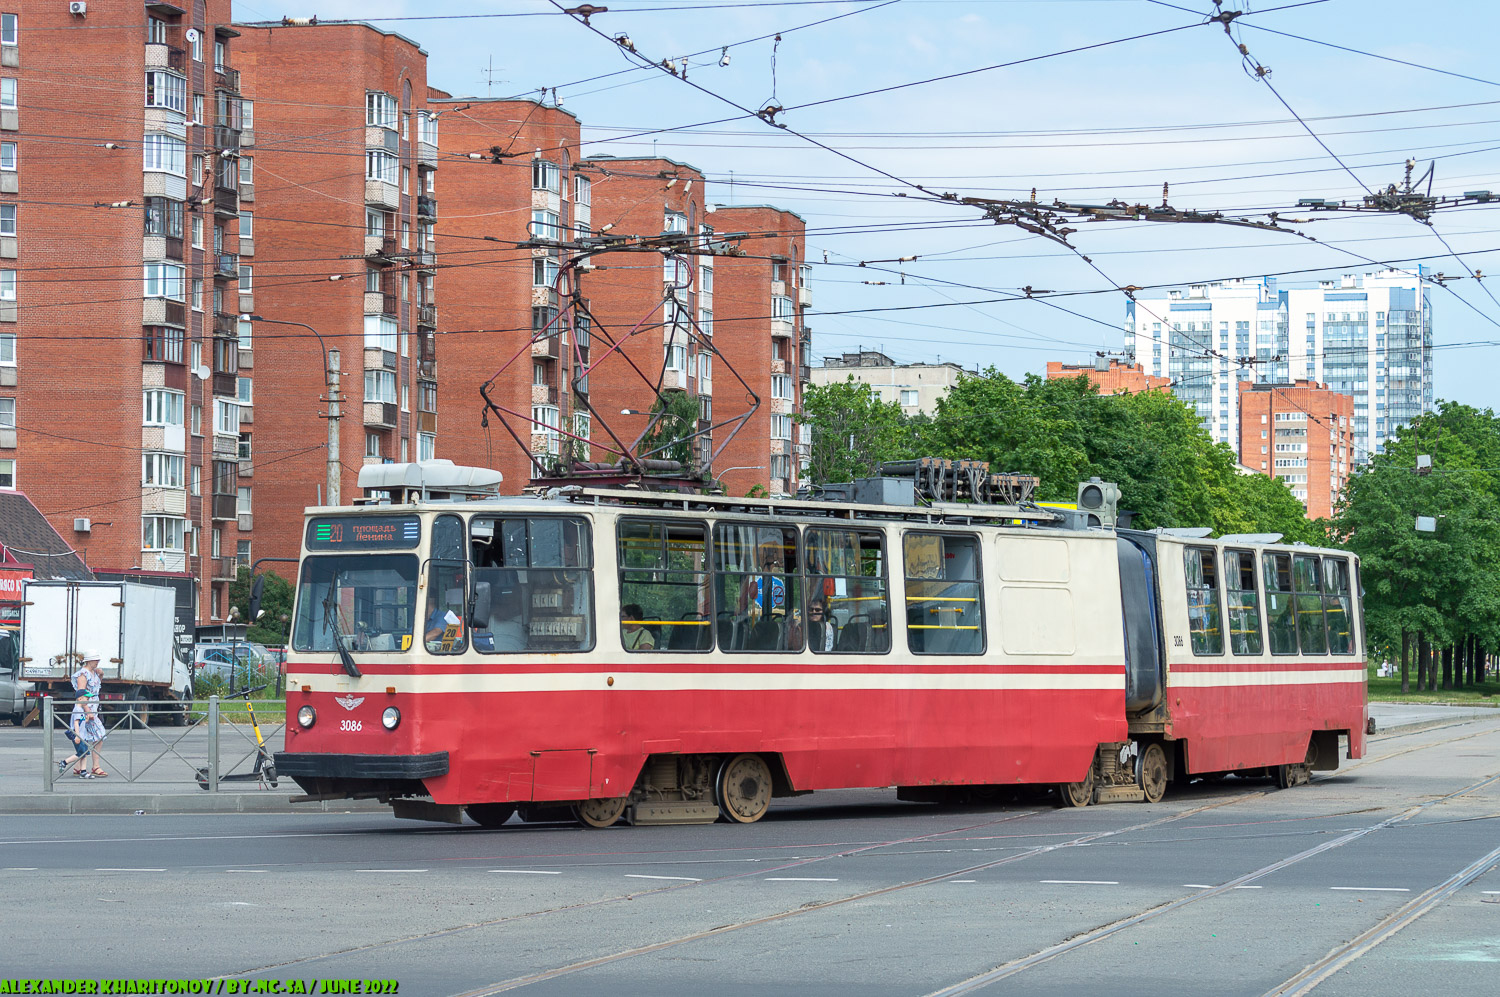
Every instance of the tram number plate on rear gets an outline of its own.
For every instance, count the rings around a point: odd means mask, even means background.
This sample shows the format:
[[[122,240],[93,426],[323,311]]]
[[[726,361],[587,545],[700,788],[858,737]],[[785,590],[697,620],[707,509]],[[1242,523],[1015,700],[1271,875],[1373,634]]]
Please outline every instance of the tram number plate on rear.
[[[576,638],[582,634],[582,616],[562,616],[530,620],[529,635],[541,637],[567,637]]]

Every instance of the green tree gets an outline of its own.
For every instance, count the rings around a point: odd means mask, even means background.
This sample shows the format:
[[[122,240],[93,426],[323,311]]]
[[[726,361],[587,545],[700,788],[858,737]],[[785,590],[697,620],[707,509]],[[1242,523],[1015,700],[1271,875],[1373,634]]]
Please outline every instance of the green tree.
[[[855,382],[852,376],[844,382],[810,386],[804,390],[802,412],[797,421],[812,428],[808,475],[814,484],[844,481],[873,476],[882,462],[907,458],[916,455],[912,429],[896,402],[882,402],[869,385]]]
[[[698,398],[680,390],[669,390],[661,393],[651,410],[655,423],[636,449],[636,453],[644,459],[677,461],[685,470],[692,470],[697,464],[694,458],[698,438],[693,435],[696,431],[700,410]]]
[[[240,566],[229,590],[230,605],[238,609],[241,621],[249,623],[247,639],[254,642],[275,645],[287,644],[293,605],[293,588],[289,582],[273,572],[266,571],[260,607],[263,613],[258,621],[247,620],[253,580],[249,567]]]

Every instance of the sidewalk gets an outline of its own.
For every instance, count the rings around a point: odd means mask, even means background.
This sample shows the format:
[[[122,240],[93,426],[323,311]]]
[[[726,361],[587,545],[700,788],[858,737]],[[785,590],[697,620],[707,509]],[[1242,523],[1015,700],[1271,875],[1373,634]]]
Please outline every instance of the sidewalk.
[[[168,727],[113,732],[105,742],[104,765],[111,775],[103,779],[83,780],[69,774],[54,779],[51,792],[44,789],[42,767],[43,733],[38,727],[22,728],[0,726],[0,814],[264,813],[388,812],[388,807],[370,799],[291,804],[291,798],[304,792],[291,778],[281,778],[276,789],[262,788],[256,781],[226,780],[215,793],[199,788],[195,768],[206,764],[205,731]],[[253,743],[236,735],[223,738],[221,763],[223,770],[249,771],[250,761],[241,759],[253,750]],[[54,767],[70,754],[70,745],[60,731],[54,734],[53,749]],[[174,746],[178,754],[163,753],[163,740]],[[272,739],[273,751],[280,748],[281,736]],[[132,771],[139,773],[134,781],[127,779]],[[225,724],[226,732],[239,725]]]
[[[1424,728],[1441,724],[1473,719],[1489,719],[1500,720],[1500,708],[1477,706],[1460,706],[1369,702],[1368,707],[1369,716],[1376,721],[1376,734]]]

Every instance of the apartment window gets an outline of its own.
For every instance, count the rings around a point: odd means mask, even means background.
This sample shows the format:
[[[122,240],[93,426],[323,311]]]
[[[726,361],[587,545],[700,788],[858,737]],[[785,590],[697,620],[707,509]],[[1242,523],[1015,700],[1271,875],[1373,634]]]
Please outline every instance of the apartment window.
[[[708,353],[700,353],[698,359],[699,380],[706,381],[712,381],[712,355]]]
[[[547,366],[544,362],[534,361],[533,366],[533,385],[545,385],[548,383],[547,372]]]
[[[15,350],[16,338],[15,334],[0,333],[0,365],[13,367],[16,363],[16,354]]]
[[[541,432],[545,434],[546,448],[545,452],[551,455],[556,455],[560,453],[560,420],[559,409],[555,406],[532,406],[533,432]]]
[[[917,407],[919,403],[918,400],[918,391],[914,389],[904,389],[899,392],[900,405],[904,407]]]
[[[792,381],[790,377],[785,375],[773,375],[771,379],[772,393],[772,397],[776,399],[792,399]]]
[[[686,373],[687,367],[687,351],[685,346],[679,345],[668,345],[666,350],[667,369]]]
[[[400,248],[404,250],[410,249],[410,226],[409,222],[403,220],[401,224],[401,229]]]
[[[378,457],[382,456],[383,439],[381,434],[377,432],[367,432],[365,454],[368,457]]]
[[[253,215],[249,213],[241,212],[238,217],[238,233],[241,240],[253,240],[254,228]]]
[[[560,170],[556,164],[540,159],[534,159],[532,165],[532,189],[537,190],[542,190],[554,193],[560,193]]]
[[[253,284],[253,265],[240,264],[238,268],[238,285],[240,293],[244,294],[248,294],[252,292]]]
[[[386,217],[383,211],[366,208],[366,236],[383,238],[386,230]]]
[[[16,398],[0,398],[0,427],[14,428],[16,424]]]
[[[201,32],[194,32],[189,42],[189,46],[192,59],[199,62],[203,61],[203,54],[202,37]]]
[[[13,237],[17,235],[17,205],[10,203],[0,205],[0,236],[9,236]]]
[[[244,406],[249,406],[253,404],[253,382],[251,378],[247,377],[239,377],[237,380],[237,401]]]
[[[406,412],[410,412],[409,403],[409,386],[404,384],[400,388],[401,401],[400,403],[401,411]]]
[[[366,274],[366,281],[365,292],[373,294],[382,292],[381,281],[382,271],[377,269],[367,269]]]
[[[161,197],[146,197],[145,201],[144,224],[144,234],[151,236],[164,236],[181,239],[183,235],[184,207],[183,202]]]
[[[13,172],[17,170],[18,152],[17,142],[0,142],[0,171]]]
[[[549,241],[559,241],[561,237],[560,221],[558,213],[546,210],[532,210],[531,234],[534,239]]]
[[[700,310],[700,319],[699,324],[700,332],[705,336],[711,337],[713,334],[713,311],[705,308]]]
[[[394,404],[397,400],[396,391],[396,379],[394,371],[382,370],[366,370],[365,376],[364,401],[369,402]]]
[[[237,438],[239,431],[239,407],[236,402],[217,398],[214,400],[215,418],[214,430],[216,435],[225,435]]]
[[[239,165],[240,178],[242,186],[253,186],[254,180],[254,158],[249,156],[240,158]]]
[[[788,415],[771,415],[771,439],[791,441],[792,437],[792,417]]]
[[[252,511],[251,486],[237,486],[237,514],[242,516],[250,514]],[[242,544],[247,542],[241,541]]]
[[[0,14],[0,45],[9,46],[18,46],[18,15],[13,13]]]
[[[533,258],[533,285],[540,287],[551,287],[555,285],[558,279],[560,268],[558,261],[552,257],[544,256]]]
[[[183,455],[170,453],[148,452],[143,455],[143,485],[159,487],[181,488],[184,484],[184,469],[185,459]]]
[[[7,489],[14,489],[16,486],[16,462],[13,460],[0,460],[0,488]]]
[[[780,320],[791,321],[795,317],[791,297],[776,295],[771,298],[772,308],[771,316],[773,320]]]
[[[186,144],[184,140],[170,135],[155,133],[145,134],[143,141],[143,167],[145,171],[164,172],[179,176],[185,176],[186,152]],[[195,169],[201,170],[201,157],[195,157]]]
[[[687,223],[687,216],[680,212],[667,210],[664,214],[663,232],[670,233],[684,233],[688,232]]]
[[[165,263],[146,263],[144,267],[144,296],[150,298],[165,298],[181,302],[184,297],[183,281],[185,269],[180,265]],[[0,288],[0,297],[3,297],[3,288]]]
[[[398,107],[396,99],[388,93],[367,91],[367,126],[385,128],[394,130],[397,126]]]
[[[409,167],[401,167],[401,191],[404,195],[410,192],[410,177],[411,171]]]
[[[419,397],[418,401],[419,411],[429,413],[436,413],[437,385],[434,381],[419,381],[418,391]]]
[[[182,551],[184,547],[185,520],[178,518],[155,516],[143,517],[142,540],[142,549],[149,550]]]
[[[0,78],[0,106],[9,107],[18,107],[17,88],[17,78]]]
[[[573,178],[573,200],[576,206],[591,206],[591,179],[580,175]]]
[[[389,352],[397,352],[399,327],[395,318],[384,315],[366,315],[364,339],[366,348],[376,348]]]
[[[159,70],[152,70],[145,73],[145,106],[163,108],[186,114],[187,106],[186,79],[175,73]]]
[[[399,166],[397,157],[382,150],[366,150],[367,166],[366,174],[367,178],[393,184],[397,183],[397,173]]]
[[[191,293],[192,306],[195,311],[203,311],[204,287],[204,282],[202,278],[193,278],[191,285],[192,295]]]
[[[213,528],[211,534],[211,556],[215,558],[220,557],[222,553],[222,530],[219,528]],[[217,594],[215,594],[215,606],[213,612],[213,617],[218,618],[217,601]]]
[[[194,403],[191,407],[191,433],[195,436],[202,436],[202,420],[203,406]]]
[[[143,426],[183,426],[184,392],[165,389],[148,389],[143,392]]]
[[[156,362],[181,364],[183,359],[184,330],[173,327],[148,327],[144,334],[144,360]]]
[[[438,125],[437,118],[429,112],[419,110],[417,132],[419,142],[434,146],[438,145]]]
[[[790,478],[790,456],[785,454],[772,454],[769,460],[769,472],[771,478],[785,481]]]

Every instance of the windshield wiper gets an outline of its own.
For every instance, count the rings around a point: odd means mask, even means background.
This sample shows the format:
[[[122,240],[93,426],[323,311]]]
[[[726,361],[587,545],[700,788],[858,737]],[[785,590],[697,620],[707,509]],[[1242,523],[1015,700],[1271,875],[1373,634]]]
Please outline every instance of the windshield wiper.
[[[346,644],[339,621],[340,609],[334,597],[337,587],[331,584],[323,605],[325,613],[325,626],[333,631],[335,647],[339,655],[345,672],[352,677],[361,677],[362,673],[355,662]]]

